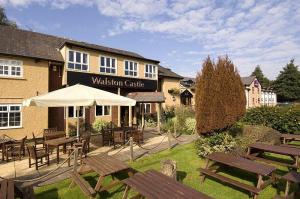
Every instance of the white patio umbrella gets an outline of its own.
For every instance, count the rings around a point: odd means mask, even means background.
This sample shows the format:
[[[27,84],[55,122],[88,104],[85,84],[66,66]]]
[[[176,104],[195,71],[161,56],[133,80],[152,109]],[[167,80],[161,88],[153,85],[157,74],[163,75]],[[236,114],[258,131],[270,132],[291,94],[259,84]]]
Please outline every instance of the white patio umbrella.
[[[135,100],[102,90],[86,86],[79,84],[72,86],[53,91],[46,94],[30,98],[23,101],[23,106],[30,106],[53,107],[61,107],[76,106],[77,114],[77,138],[79,135],[79,116],[78,111],[79,113],[78,107],[81,106],[106,105],[104,106],[135,106],[136,102]]]

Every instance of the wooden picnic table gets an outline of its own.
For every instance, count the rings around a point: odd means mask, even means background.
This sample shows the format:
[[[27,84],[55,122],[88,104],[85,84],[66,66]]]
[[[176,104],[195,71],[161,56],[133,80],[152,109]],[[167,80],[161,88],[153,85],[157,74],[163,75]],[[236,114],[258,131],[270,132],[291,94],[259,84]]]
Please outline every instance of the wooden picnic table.
[[[300,135],[298,134],[281,134],[281,137],[283,144],[287,144],[289,142],[294,140],[299,141],[300,141]]]
[[[131,188],[138,192],[138,194],[134,199],[142,196],[148,199],[162,199],[160,198],[169,199],[173,199],[177,198],[184,199],[210,199],[212,198],[187,186],[177,181],[154,170],[149,170],[143,173],[137,173],[133,176],[122,181],[127,185],[123,195],[123,199],[127,199],[129,192]]]
[[[12,179],[4,179],[0,181],[0,199],[14,199],[14,183]]]
[[[105,190],[109,190],[111,188],[120,184],[123,182],[117,179],[114,180],[109,184],[104,187],[103,184],[104,180],[106,176],[111,176],[114,178],[115,174],[116,174],[123,171],[127,171],[128,175],[132,177],[133,173],[129,166],[125,163],[111,156],[104,154],[99,154],[101,155],[87,157],[87,158],[83,159],[83,163],[84,163],[79,170],[80,171],[82,167],[87,166],[90,168],[99,175],[99,178],[95,187],[94,190],[100,192]]]
[[[270,183],[274,181],[274,177],[273,173],[276,169],[275,167],[256,162],[247,159],[236,155],[228,154],[219,152],[215,152],[207,156],[205,168],[203,170],[201,167],[200,171],[203,175],[201,181],[202,183],[205,179],[205,175],[207,175],[237,187],[241,188],[250,192],[253,194],[255,199],[258,196],[259,192],[269,185]],[[246,184],[240,182],[224,176],[216,173],[216,170],[212,168],[211,162],[220,164],[243,170],[252,173],[256,174],[258,176],[258,180],[256,186],[257,187]],[[268,177],[268,180],[263,180],[263,177]]]
[[[284,146],[272,145],[260,143],[255,143],[248,146],[247,156],[251,159],[251,158],[256,159],[270,163],[280,164],[281,165],[290,167],[299,168],[300,164],[299,165],[300,148],[295,148]],[[291,157],[294,161],[294,163],[292,164],[288,164],[277,162],[279,161],[268,160],[264,158],[259,158],[258,156],[265,152],[268,152],[277,154],[284,155]]]
[[[65,137],[61,137],[63,138],[59,138],[48,140],[45,141],[45,144],[47,148],[47,151],[49,151],[49,148],[52,147],[56,148],[57,150],[57,164],[59,164],[59,147],[62,146],[63,146],[63,152],[66,153],[66,146],[67,144],[71,144],[72,145],[75,141],[76,143],[77,139],[76,137],[71,137],[67,138]]]

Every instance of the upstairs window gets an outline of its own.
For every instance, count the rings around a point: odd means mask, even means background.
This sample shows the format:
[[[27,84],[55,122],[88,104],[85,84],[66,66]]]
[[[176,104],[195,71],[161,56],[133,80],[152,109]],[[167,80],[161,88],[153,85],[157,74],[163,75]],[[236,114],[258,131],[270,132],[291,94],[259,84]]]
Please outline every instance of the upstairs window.
[[[157,76],[156,67],[155,65],[147,64],[145,66],[145,77],[150,78],[156,78]]]
[[[111,107],[109,106],[98,106],[97,104],[95,112],[96,116],[106,116],[111,115]]]
[[[100,73],[115,74],[116,74],[117,62],[118,61],[114,58],[102,56],[100,58]]]
[[[5,129],[10,128],[21,127],[21,105],[17,104],[0,104],[0,129]]]
[[[131,76],[135,77],[139,76],[136,74],[138,74],[137,70],[138,72],[138,64],[137,62],[129,61],[125,61],[125,76]]]
[[[21,61],[11,60],[1,60],[0,58],[0,76],[13,77],[22,77],[23,68],[22,63]]]
[[[85,53],[77,51],[69,50],[68,53],[68,69],[75,70],[88,71],[88,61],[89,57],[87,53]]]

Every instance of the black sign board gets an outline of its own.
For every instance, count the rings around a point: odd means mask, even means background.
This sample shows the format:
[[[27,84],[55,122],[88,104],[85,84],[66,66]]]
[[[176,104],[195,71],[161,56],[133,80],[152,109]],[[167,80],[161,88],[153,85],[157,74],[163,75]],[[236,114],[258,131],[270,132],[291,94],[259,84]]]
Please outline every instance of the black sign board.
[[[69,86],[77,84],[80,84],[92,87],[99,88],[124,88],[128,89],[139,90],[156,91],[157,89],[157,80],[142,79],[126,77],[114,76],[105,75],[93,74],[79,72],[69,71],[67,73],[67,83]]]

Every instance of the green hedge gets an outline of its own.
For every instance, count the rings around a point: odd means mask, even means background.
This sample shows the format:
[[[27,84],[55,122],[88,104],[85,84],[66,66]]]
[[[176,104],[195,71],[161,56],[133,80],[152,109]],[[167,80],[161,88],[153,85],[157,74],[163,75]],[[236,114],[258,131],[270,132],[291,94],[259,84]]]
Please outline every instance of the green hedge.
[[[300,135],[300,110],[299,105],[291,105],[293,106],[286,107],[282,107],[278,106],[274,107],[269,107],[265,106],[249,109],[242,120],[245,124],[262,125],[268,126],[282,133],[299,133]]]

